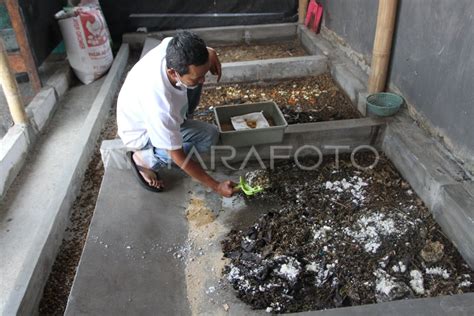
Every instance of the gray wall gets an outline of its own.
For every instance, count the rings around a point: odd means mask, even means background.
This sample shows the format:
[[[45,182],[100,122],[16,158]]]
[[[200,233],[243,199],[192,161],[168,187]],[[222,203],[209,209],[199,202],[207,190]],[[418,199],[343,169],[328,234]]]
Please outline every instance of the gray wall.
[[[37,66],[41,65],[42,63],[55,47],[61,42],[62,38],[57,21],[54,17],[54,14],[62,9],[66,2],[65,0],[18,0],[22,15],[27,28],[28,36],[33,53],[34,58]]]
[[[126,32],[135,32],[138,27],[147,27],[149,32],[189,28],[213,27],[222,26],[296,22],[298,18],[297,10],[298,6],[298,0],[198,0],[132,0],[99,0],[114,41],[120,41],[122,34]]]
[[[470,170],[474,170],[474,0],[399,0],[399,7],[389,80],[399,88],[409,103],[414,105],[417,111],[426,117],[430,125],[435,129],[457,156],[466,161]],[[378,0],[320,0],[325,9],[325,25],[344,39],[354,50],[365,55],[370,60],[373,43],[378,5]]]

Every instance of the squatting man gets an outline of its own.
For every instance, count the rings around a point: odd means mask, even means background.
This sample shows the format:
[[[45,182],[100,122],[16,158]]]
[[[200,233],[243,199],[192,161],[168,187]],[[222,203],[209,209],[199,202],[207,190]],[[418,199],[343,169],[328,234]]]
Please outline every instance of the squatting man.
[[[129,150],[127,154],[135,175],[143,187],[154,192],[161,192],[165,185],[158,172],[161,167],[173,163],[177,165],[189,175],[222,196],[229,197],[236,191],[234,183],[230,180],[219,182],[212,177],[196,162],[186,156],[193,148],[199,153],[207,152],[218,140],[218,132],[216,126],[192,119],[192,115],[199,102],[206,73],[210,71],[219,80],[221,76],[221,65],[215,50],[206,46],[203,40],[191,32],[181,31],[174,37],[165,38],[158,46],[147,53],[129,72],[119,94],[117,105],[117,116],[118,134]]]

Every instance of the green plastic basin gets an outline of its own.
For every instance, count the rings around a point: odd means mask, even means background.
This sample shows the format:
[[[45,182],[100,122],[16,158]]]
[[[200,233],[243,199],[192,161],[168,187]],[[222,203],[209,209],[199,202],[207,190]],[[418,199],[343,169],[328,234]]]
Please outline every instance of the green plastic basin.
[[[392,93],[383,92],[379,93],[372,94],[367,97],[367,109],[368,113],[379,116],[389,116],[393,115],[398,112],[401,106],[404,102],[404,99],[400,96],[396,94]]]

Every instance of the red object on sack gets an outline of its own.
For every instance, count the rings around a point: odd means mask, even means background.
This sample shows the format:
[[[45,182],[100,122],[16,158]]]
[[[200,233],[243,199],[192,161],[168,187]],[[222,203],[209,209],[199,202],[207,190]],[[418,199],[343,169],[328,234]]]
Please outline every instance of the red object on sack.
[[[308,6],[306,18],[304,23],[307,28],[313,17],[313,22],[311,28],[312,31],[318,34],[319,34],[323,13],[323,6],[314,0],[310,0],[310,2]]]

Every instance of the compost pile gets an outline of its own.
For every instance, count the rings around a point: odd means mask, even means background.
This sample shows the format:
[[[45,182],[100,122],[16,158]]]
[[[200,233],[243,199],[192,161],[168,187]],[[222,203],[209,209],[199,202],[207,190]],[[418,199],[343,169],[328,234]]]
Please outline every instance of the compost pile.
[[[268,59],[278,58],[306,56],[307,55],[299,40],[295,40],[293,41],[266,44],[246,45],[232,45],[220,47],[216,47],[219,58],[222,63],[230,62],[245,61]]]
[[[359,113],[345,94],[339,89],[328,72],[318,76],[271,82],[223,85],[218,85],[214,87],[205,89],[202,94],[200,104],[196,110],[194,116],[197,119],[208,122],[214,122],[213,107],[222,105],[252,103],[273,100],[280,108],[288,124],[292,124],[357,118],[361,117]]]
[[[279,313],[304,311],[383,302],[400,299],[454,294],[473,291],[472,279],[474,274],[464,262],[454,247],[445,237],[422,202],[385,157],[381,156],[377,165],[364,171],[354,167],[349,157],[344,157],[336,168],[335,158],[325,157],[323,163],[314,171],[299,170],[294,162],[286,162],[271,170],[262,170],[250,173],[246,176],[249,183],[263,185],[267,188],[264,194],[248,199],[278,199],[281,207],[268,212],[247,229],[231,231],[222,243],[224,255],[229,261],[224,270],[224,276],[234,288],[238,297],[253,308]],[[368,167],[375,159],[373,154],[362,153],[355,156],[358,165]],[[317,161],[309,158],[301,162],[306,166],[314,165]]]

